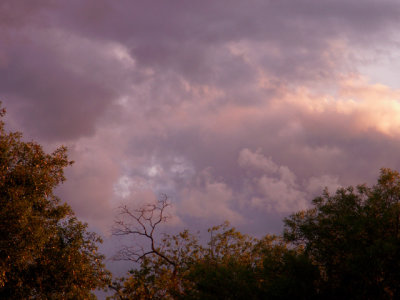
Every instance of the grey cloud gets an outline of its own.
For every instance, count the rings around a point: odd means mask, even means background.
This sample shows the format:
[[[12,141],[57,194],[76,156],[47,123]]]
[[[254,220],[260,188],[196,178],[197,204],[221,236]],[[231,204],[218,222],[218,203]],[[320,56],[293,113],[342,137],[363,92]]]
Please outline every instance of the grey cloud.
[[[7,1],[1,6],[0,11],[11,20],[24,20],[16,31],[18,37],[4,38],[6,46],[3,54],[8,63],[0,69],[2,80],[1,92],[6,102],[21,103],[19,113],[24,115],[24,126],[53,139],[57,137],[73,138],[80,135],[93,134],[98,119],[110,106],[119,94],[127,93],[126,84],[131,85],[147,77],[143,75],[137,75],[138,69],[127,71],[121,66],[98,54],[96,47],[77,51],[71,55],[60,55],[63,47],[81,47],[68,35],[82,38],[78,42],[91,41],[100,47],[103,42],[114,42],[123,45],[137,62],[139,68],[145,69],[149,67],[156,69],[155,82],[166,85],[177,84],[161,77],[171,75],[183,77],[191,82],[226,88],[230,86],[226,96],[229,100],[252,101],[260,96],[245,87],[254,82],[257,70],[254,65],[261,67],[267,74],[286,84],[294,82],[324,80],[336,75],[343,65],[343,57],[327,56],[331,39],[346,39],[353,43],[363,39],[385,40],[386,28],[397,20],[398,4],[388,1],[368,1],[362,5],[352,1],[327,1],[322,4],[318,1],[254,1],[244,3],[240,1],[204,1],[187,4],[180,1],[165,2],[105,1],[73,1],[54,3],[44,1],[34,6]],[[258,53],[251,65],[239,56],[228,52],[226,44],[242,42],[249,48],[259,47]],[[55,38],[51,31],[65,31],[65,36]],[[85,63],[97,59],[97,65]],[[70,70],[75,68],[81,69],[79,74]],[[12,27],[13,22],[9,20],[8,25]]]
[[[19,37],[23,42],[15,40],[8,43],[7,60],[0,69],[0,90],[11,113],[15,109],[21,125],[33,135],[48,139],[61,141],[87,135],[93,134],[98,119],[110,106],[117,98],[123,88],[123,81],[118,81],[118,77],[122,77],[124,72],[113,74],[112,65],[118,65],[118,61],[114,61],[101,53],[92,52],[99,45],[79,45],[85,42],[66,35],[51,32],[47,34],[33,32],[37,36],[33,39],[25,34]]]
[[[259,49],[265,53],[258,63],[262,63],[263,67],[281,80],[292,81],[301,79],[322,80],[336,74],[337,68],[341,68],[343,57],[327,57],[331,40],[343,40],[352,45],[361,45],[387,41],[389,32],[386,26],[395,26],[400,5],[392,1],[366,1],[361,5],[356,1],[306,1],[248,1],[244,3],[240,1],[206,1],[186,3],[180,1],[158,2],[134,2],[90,1],[83,5],[79,0],[66,2],[51,12],[58,17],[52,19],[53,26],[66,28],[80,35],[102,40],[111,40],[121,43],[130,49],[133,57],[144,66],[152,66],[163,72],[173,70],[193,80],[211,83],[217,81],[224,73],[217,68],[228,54],[219,57],[216,64],[213,60],[215,47],[221,47],[230,42],[264,43],[266,48],[271,47],[279,52],[279,56],[268,54],[267,49]]]
[[[28,2],[8,0],[5,0],[0,3],[0,28],[3,27],[20,28],[18,27],[24,26],[33,22],[41,24],[41,20],[40,16],[44,9],[52,7],[50,0],[41,0],[33,2]]]
[[[392,1],[329,1],[112,1],[65,1],[37,4],[13,4],[0,6],[0,26],[0,95],[14,121],[27,135],[45,143],[66,143],[71,145],[73,158],[78,162],[68,174],[69,180],[60,192],[79,214],[92,222],[101,222],[119,200],[138,203],[140,197],[151,199],[162,191],[172,195],[182,219],[191,222],[190,213],[207,223],[209,218],[230,217],[247,219],[256,231],[263,225],[278,228],[274,204],[269,212],[261,212],[248,204],[259,199],[262,205],[285,198],[295,207],[295,199],[299,198],[303,204],[325,184],[329,186],[373,180],[378,168],[384,166],[400,167],[398,139],[372,128],[362,131],[357,128],[357,113],[341,113],[327,105],[322,112],[308,110],[295,104],[303,101],[298,89],[311,89],[322,104],[326,94],[333,95],[343,77],[358,70],[356,57],[360,48],[371,50],[389,47],[395,38],[392,33],[398,26],[399,3]],[[207,216],[214,202],[209,197],[222,198],[216,211]],[[126,180],[124,194],[114,193],[122,179]],[[198,183],[205,169],[209,171],[208,183]],[[319,106],[313,102],[308,105],[314,108]],[[291,103],[285,97],[295,98]]]

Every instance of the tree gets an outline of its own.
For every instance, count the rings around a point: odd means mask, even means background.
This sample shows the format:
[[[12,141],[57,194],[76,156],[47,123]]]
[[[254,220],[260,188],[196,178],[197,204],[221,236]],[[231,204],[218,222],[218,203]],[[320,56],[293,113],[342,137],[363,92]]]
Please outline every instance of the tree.
[[[121,213],[125,218],[116,223],[116,234],[135,237],[133,246],[123,248],[119,258],[133,261],[139,265],[130,272],[128,278],[120,280],[120,288],[116,297],[123,299],[341,299],[400,299],[400,173],[388,169],[382,169],[377,184],[371,187],[364,185],[339,189],[332,195],[326,190],[321,196],[314,199],[312,208],[298,212],[285,219],[284,237],[269,235],[259,239],[238,232],[227,223],[209,229],[209,242],[201,245],[197,236],[184,231],[176,235],[165,235],[159,242],[154,232],[165,219],[165,210],[169,205],[165,198],[159,202],[133,210],[123,207]],[[137,237],[143,237],[149,244],[148,250],[138,246]]]
[[[208,231],[212,234],[202,257],[191,266],[189,277],[195,286],[183,299],[296,299],[314,299],[315,295],[313,283],[318,276],[318,271],[304,255],[301,247],[290,247],[281,237],[267,234],[263,238],[259,239],[241,233],[227,223],[213,227]]]
[[[161,199],[156,203],[148,204],[132,210],[125,206],[120,207],[119,219],[117,220],[113,229],[113,234],[120,236],[128,236],[133,237],[135,244],[122,247],[114,259],[130,261],[134,263],[139,263],[140,268],[131,269],[129,279],[122,278],[114,284],[113,288],[117,291],[116,298],[127,299],[172,299],[181,294],[187,287],[187,282],[183,275],[190,261],[195,260],[199,251],[199,247],[197,238],[186,231],[174,236],[164,234],[162,238],[157,239],[156,230],[161,224],[167,220],[166,210],[170,205],[167,197],[164,194]]]
[[[280,237],[268,235],[261,239],[257,239],[239,232],[227,222],[209,229],[209,242],[205,245],[200,244],[197,236],[192,234],[186,230],[176,235],[165,235],[158,241],[155,234],[156,227],[166,220],[165,210],[169,205],[165,196],[157,204],[148,204],[137,209],[130,210],[125,206],[121,207],[120,217],[114,229],[114,234],[134,237],[134,245],[122,247],[116,258],[139,263],[138,267],[131,270],[127,278],[123,278],[113,286],[117,291],[114,298],[121,299],[288,299],[292,297],[299,299],[312,299],[314,294],[313,283],[318,274],[317,270],[303,254],[301,248],[295,248],[289,249],[287,245]],[[147,249],[143,246],[147,242]],[[138,240],[141,236],[144,240]]]
[[[314,208],[294,214],[285,220],[285,236],[288,241],[305,247],[305,253],[319,267],[322,276],[318,286],[322,298],[327,299],[398,299],[400,295],[400,237],[399,233],[400,209],[400,176],[398,172],[387,169],[382,169],[377,184],[372,187],[364,185],[338,189],[334,195],[330,195],[327,191],[320,197],[313,200]]]
[[[32,298],[49,299],[83,299],[94,298],[92,291],[97,288],[104,287],[108,279],[108,272],[104,270],[103,262],[103,256],[97,252],[97,243],[102,241],[97,235],[86,231],[87,225],[78,221],[70,207],[66,204],[61,204],[60,199],[55,196],[54,189],[65,180],[63,169],[73,163],[68,160],[65,147],[60,147],[51,154],[46,154],[40,145],[34,142],[23,142],[21,133],[5,132],[4,123],[0,121],[0,299],[28,299]],[[0,117],[4,116],[6,110],[2,109],[0,113]]]

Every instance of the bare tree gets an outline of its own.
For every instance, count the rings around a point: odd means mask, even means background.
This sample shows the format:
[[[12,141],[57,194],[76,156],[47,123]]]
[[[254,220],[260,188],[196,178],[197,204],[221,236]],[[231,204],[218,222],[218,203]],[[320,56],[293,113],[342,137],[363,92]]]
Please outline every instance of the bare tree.
[[[160,224],[167,221],[168,217],[165,211],[170,205],[167,195],[163,195],[155,204],[146,204],[139,208],[135,209],[130,209],[125,205],[120,207],[120,212],[113,228],[113,235],[120,236],[132,236],[134,239],[140,237],[144,239],[147,246],[138,243],[132,246],[124,246],[120,249],[115,257],[116,260],[126,260],[135,262],[139,262],[149,255],[156,255],[161,258],[175,269],[177,264],[165,255],[156,244],[155,239],[155,230]]]
[[[170,205],[167,195],[163,195],[156,203],[146,204],[138,208],[130,208],[125,205],[120,207],[119,213],[113,228],[113,235],[127,237],[130,241],[130,245],[121,247],[114,259],[119,260],[131,261],[135,263],[139,263],[140,267],[132,269],[129,276],[130,280],[126,281],[123,277],[117,280],[109,287],[116,292],[114,297],[120,299],[175,299],[179,295],[183,295],[184,291],[192,284],[185,276],[188,269],[188,264],[200,254],[201,250],[201,246],[199,246],[197,236],[192,235],[186,230],[176,235],[171,235],[156,232],[162,224],[167,221],[169,217],[165,212]]]

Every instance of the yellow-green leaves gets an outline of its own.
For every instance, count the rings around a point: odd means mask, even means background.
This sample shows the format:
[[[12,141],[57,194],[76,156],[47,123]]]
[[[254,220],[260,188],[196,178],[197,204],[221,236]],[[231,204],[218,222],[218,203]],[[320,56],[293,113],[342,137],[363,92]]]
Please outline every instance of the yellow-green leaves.
[[[4,129],[4,123],[0,122],[0,299],[88,299],[94,297],[92,293],[93,289],[104,286],[109,276],[102,263],[103,257],[97,253],[97,244],[99,240],[96,235],[86,232],[86,226],[76,219],[70,207],[66,204],[60,204],[60,200],[53,193],[55,187],[64,181],[64,168],[72,164],[68,159],[66,147],[61,147],[50,154],[45,153],[40,145],[34,142],[23,142],[20,133],[7,133]],[[0,116],[4,115],[4,111],[0,109]]]

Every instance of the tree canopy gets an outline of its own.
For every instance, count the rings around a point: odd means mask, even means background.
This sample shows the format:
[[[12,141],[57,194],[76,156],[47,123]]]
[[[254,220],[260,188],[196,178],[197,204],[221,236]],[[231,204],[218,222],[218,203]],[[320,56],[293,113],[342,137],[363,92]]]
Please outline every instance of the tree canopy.
[[[4,129],[4,123],[0,121],[0,299],[85,299],[94,298],[93,290],[105,286],[109,274],[103,267],[103,256],[98,253],[97,244],[102,240],[95,234],[87,231],[87,225],[78,221],[70,207],[66,204],[62,204],[59,199],[54,193],[54,189],[65,180],[63,169],[73,163],[68,160],[65,147],[61,147],[50,154],[45,153],[40,145],[34,142],[24,142],[20,133],[8,132]],[[4,116],[6,110],[2,109],[0,113],[0,117]]]
[[[326,299],[398,299],[400,295],[400,238],[399,234],[400,218],[400,176],[398,172],[387,169],[382,169],[377,184],[371,187],[364,185],[339,189],[331,196],[326,190],[322,196],[313,200],[314,208],[294,214],[285,220],[286,229],[284,233],[286,240],[295,244],[304,246],[306,255],[318,266],[321,272],[321,277],[317,286]]]
[[[227,224],[210,228],[209,232],[210,236],[207,245],[201,245],[197,236],[185,231],[173,236],[166,235],[158,243],[153,232],[163,219],[163,214],[168,205],[162,200],[160,205],[155,205],[132,211],[125,207],[121,214],[128,219],[121,219],[116,225],[116,234],[128,235],[134,238],[141,236],[151,241],[149,252],[135,244],[131,247],[125,247],[118,258],[136,262],[140,264],[131,270],[127,278],[120,279],[115,298],[120,299],[399,299],[400,283],[400,176],[398,172],[382,168],[377,184],[371,187],[364,185],[339,189],[332,195],[326,189],[321,196],[314,199],[310,209],[295,213],[284,219],[285,228],[282,236],[267,235],[259,239],[242,234]]]
[[[121,208],[121,218],[117,221],[114,230],[114,234],[130,236],[134,238],[144,237],[141,243],[123,247],[116,258],[139,263],[138,267],[131,270],[127,278],[122,278],[115,282],[115,299],[250,299],[286,299],[290,297],[298,299],[314,299],[313,281],[318,278],[318,270],[303,254],[301,247],[290,247],[280,236],[268,235],[260,239],[241,233],[227,223],[212,227],[208,230],[209,238],[207,244],[199,243],[199,237],[185,230],[176,235],[164,235],[158,242],[155,233],[155,229],[165,217],[165,210],[168,206],[167,199],[163,198],[156,204],[146,205],[138,209],[130,210],[125,206]],[[145,248],[146,240],[149,246]]]

